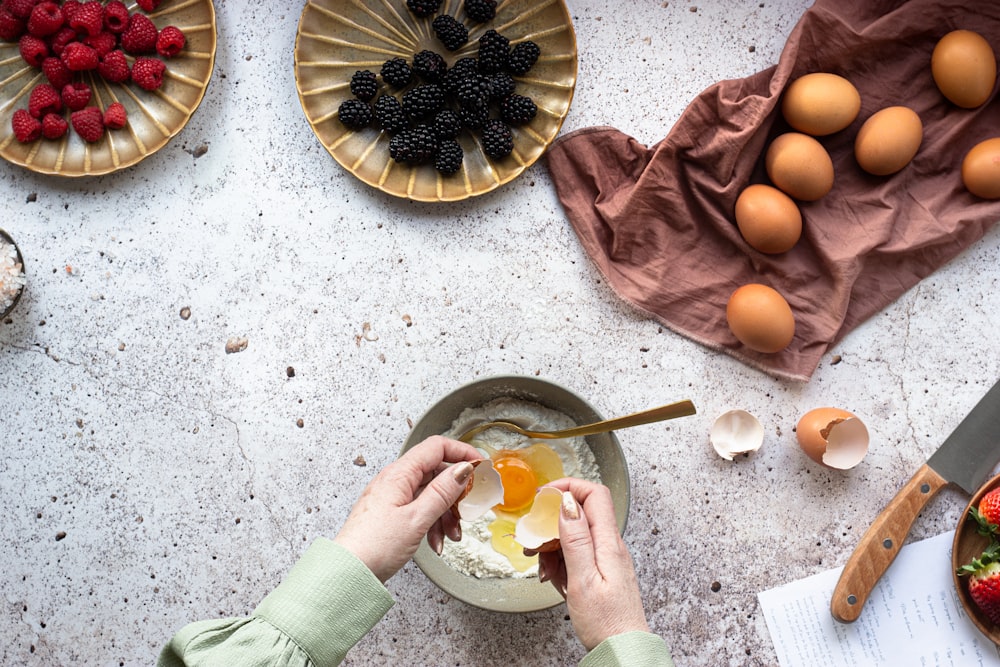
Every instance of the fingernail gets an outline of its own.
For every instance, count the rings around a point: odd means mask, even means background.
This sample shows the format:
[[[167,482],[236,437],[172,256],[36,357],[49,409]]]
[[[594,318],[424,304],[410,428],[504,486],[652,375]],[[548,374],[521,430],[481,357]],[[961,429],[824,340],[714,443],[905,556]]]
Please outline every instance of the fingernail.
[[[434,534],[430,534],[428,537],[428,544],[437,555],[440,556],[443,550],[443,540],[440,535]]]
[[[544,566],[541,562],[538,565],[538,578],[540,583],[544,583],[548,580],[548,576]]]
[[[573,495],[569,492],[563,492],[562,503],[562,512],[565,519],[576,520],[580,518],[579,507]]]
[[[566,584],[560,584],[559,587],[559,591],[562,596],[562,597],[566,598],[567,596],[567,588]]]
[[[454,465],[453,468],[452,473],[457,483],[461,484],[465,484],[475,468],[470,462],[464,461]]]

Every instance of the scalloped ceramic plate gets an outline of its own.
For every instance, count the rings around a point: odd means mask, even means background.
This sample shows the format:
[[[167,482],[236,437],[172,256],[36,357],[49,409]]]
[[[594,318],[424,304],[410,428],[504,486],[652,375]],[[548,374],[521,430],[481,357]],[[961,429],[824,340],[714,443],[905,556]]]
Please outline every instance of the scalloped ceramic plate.
[[[20,57],[17,43],[0,42],[0,157],[35,172],[71,177],[107,174],[133,165],[160,149],[186,125],[203,98],[213,70],[216,51],[216,21],[212,0],[167,0],[149,16],[159,29],[171,24],[181,29],[187,38],[185,49],[176,57],[166,60],[167,68],[162,88],[150,93],[133,84],[110,84],[94,73],[87,73],[83,79],[93,89],[92,103],[104,108],[117,100],[126,107],[129,122],[125,128],[109,132],[98,142],[89,145],[70,129],[61,140],[40,140],[23,144],[14,138],[11,128],[11,117],[16,109],[27,107],[28,96],[33,86],[46,81],[40,70],[28,66]],[[125,2],[131,11],[137,11],[134,2]]]
[[[564,0],[499,0],[496,18],[486,24],[475,24],[465,18],[461,0],[444,0],[439,11],[463,19],[469,30],[469,42],[456,52],[447,52],[434,35],[430,18],[417,18],[407,8],[404,0],[309,0],[301,15],[295,49],[295,79],[304,112],[319,140],[336,161],[362,181],[392,195],[422,201],[454,201],[486,193],[514,179],[541,157],[558,133],[569,109],[575,86],[577,70],[576,38]],[[411,61],[414,54],[425,48],[439,52],[451,66],[458,58],[476,55],[478,38],[491,27],[515,43],[529,39],[540,45],[541,57],[524,77],[516,77],[517,93],[531,97],[538,106],[538,115],[526,126],[514,128],[514,153],[496,162],[487,158],[477,140],[466,131],[458,140],[466,153],[462,170],[451,176],[442,176],[430,165],[413,166],[395,163],[388,155],[388,135],[373,127],[359,132],[348,130],[337,118],[338,105],[350,97],[349,80],[355,71],[365,69],[378,73],[383,62],[397,55]]]

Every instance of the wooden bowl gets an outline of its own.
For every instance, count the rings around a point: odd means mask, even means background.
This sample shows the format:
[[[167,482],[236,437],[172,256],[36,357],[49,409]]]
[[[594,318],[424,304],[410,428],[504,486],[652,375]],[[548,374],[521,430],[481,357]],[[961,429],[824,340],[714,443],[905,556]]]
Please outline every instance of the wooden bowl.
[[[983,634],[996,644],[1000,645],[1000,626],[992,622],[978,607],[969,594],[967,586],[967,576],[958,576],[957,569],[980,556],[989,544],[989,538],[978,534],[976,521],[969,517],[970,508],[977,507],[982,498],[993,489],[1000,487],[1000,474],[985,483],[973,496],[963,512],[956,530],[952,552],[952,571],[958,597],[968,617]]]

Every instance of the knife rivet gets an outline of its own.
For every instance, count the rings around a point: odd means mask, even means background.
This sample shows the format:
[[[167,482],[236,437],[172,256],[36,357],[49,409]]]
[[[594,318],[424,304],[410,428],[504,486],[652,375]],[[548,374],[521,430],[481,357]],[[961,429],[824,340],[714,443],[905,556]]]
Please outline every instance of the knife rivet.
[[[849,605],[853,605],[857,603],[857,599],[855,595],[850,595],[847,597],[847,601]]]
[[[888,538],[884,540],[882,544],[885,549],[890,549],[893,547],[893,543],[892,539]]]
[[[927,483],[923,483],[920,488],[921,493],[925,494],[929,492],[930,490],[930,485]]]

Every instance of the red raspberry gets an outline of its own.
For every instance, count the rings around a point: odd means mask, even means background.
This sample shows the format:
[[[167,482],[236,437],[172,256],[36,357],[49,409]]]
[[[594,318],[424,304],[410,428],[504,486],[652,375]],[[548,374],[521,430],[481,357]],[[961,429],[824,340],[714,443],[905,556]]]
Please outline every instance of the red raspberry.
[[[137,0],[137,3],[140,8],[146,12],[152,12],[161,4],[162,0]]]
[[[99,62],[99,58],[97,52],[92,48],[81,42],[72,42],[66,45],[60,57],[69,70],[76,72],[96,69]]]
[[[67,24],[74,17],[83,4],[78,0],[66,0],[61,7]]]
[[[91,106],[71,113],[71,123],[74,130],[86,141],[92,143],[99,141],[104,135],[103,115],[100,109],[96,107]]]
[[[71,42],[77,41],[77,35],[75,31],[67,26],[63,26],[55,35],[49,37],[48,42],[50,50],[55,56],[61,56],[66,45]]]
[[[120,34],[125,30],[128,24],[130,14],[125,4],[119,0],[111,0],[105,5],[104,12],[104,26],[106,30],[114,34]]]
[[[81,5],[74,13],[67,24],[81,35],[96,35],[102,31],[104,23],[104,9],[102,4],[97,0],[89,0]]]
[[[113,83],[122,83],[126,81],[130,78],[130,69],[124,52],[120,50],[113,50],[101,58],[97,68],[99,75],[106,81]]]
[[[30,34],[39,37],[45,37],[54,34],[63,26],[64,20],[63,14],[59,6],[54,2],[47,1],[34,6],[27,23],[27,29]]]
[[[49,83],[57,90],[61,90],[64,86],[72,81],[73,74],[65,65],[60,58],[53,56],[48,56],[42,63],[42,71]]]
[[[0,39],[11,42],[16,41],[24,34],[26,27],[25,21],[13,15],[5,6],[0,9]]]
[[[87,84],[80,82],[76,82],[65,85],[61,92],[61,97],[65,106],[72,111],[76,111],[84,108],[89,103],[91,96],[91,90]]]
[[[121,46],[126,53],[136,55],[155,52],[156,48],[158,32],[152,21],[143,14],[135,13],[130,16],[128,26],[121,35]]]
[[[40,67],[42,62],[49,54],[49,49],[45,42],[39,38],[29,34],[25,34],[19,40],[19,51],[21,56],[27,63],[33,67]]]
[[[180,29],[174,26],[166,26],[160,31],[156,45],[156,50],[159,55],[168,58],[175,56],[183,49],[186,43],[186,37]]]
[[[42,128],[40,122],[35,118],[25,109],[19,109],[14,112],[11,122],[12,129],[17,140],[22,143],[32,142],[40,137]]]
[[[117,36],[110,32],[103,31],[95,35],[89,35],[84,38],[83,42],[95,50],[99,58],[108,53],[116,47],[118,41]]]
[[[49,113],[42,118],[41,123],[41,135],[48,139],[58,139],[65,135],[69,124],[62,116],[56,113]]]
[[[105,127],[109,129],[121,129],[127,124],[127,113],[125,107],[119,102],[114,102],[104,111],[103,122]]]
[[[36,118],[41,118],[48,113],[57,113],[61,112],[63,104],[59,94],[51,85],[47,83],[35,85],[29,96],[28,110],[31,115]]]
[[[26,21],[29,17],[35,5],[38,4],[39,0],[3,0],[4,6],[16,17]]]
[[[165,64],[160,60],[155,58],[139,57],[133,63],[131,75],[134,82],[145,90],[150,91],[158,89],[162,85],[163,79],[163,74],[166,68]]]

